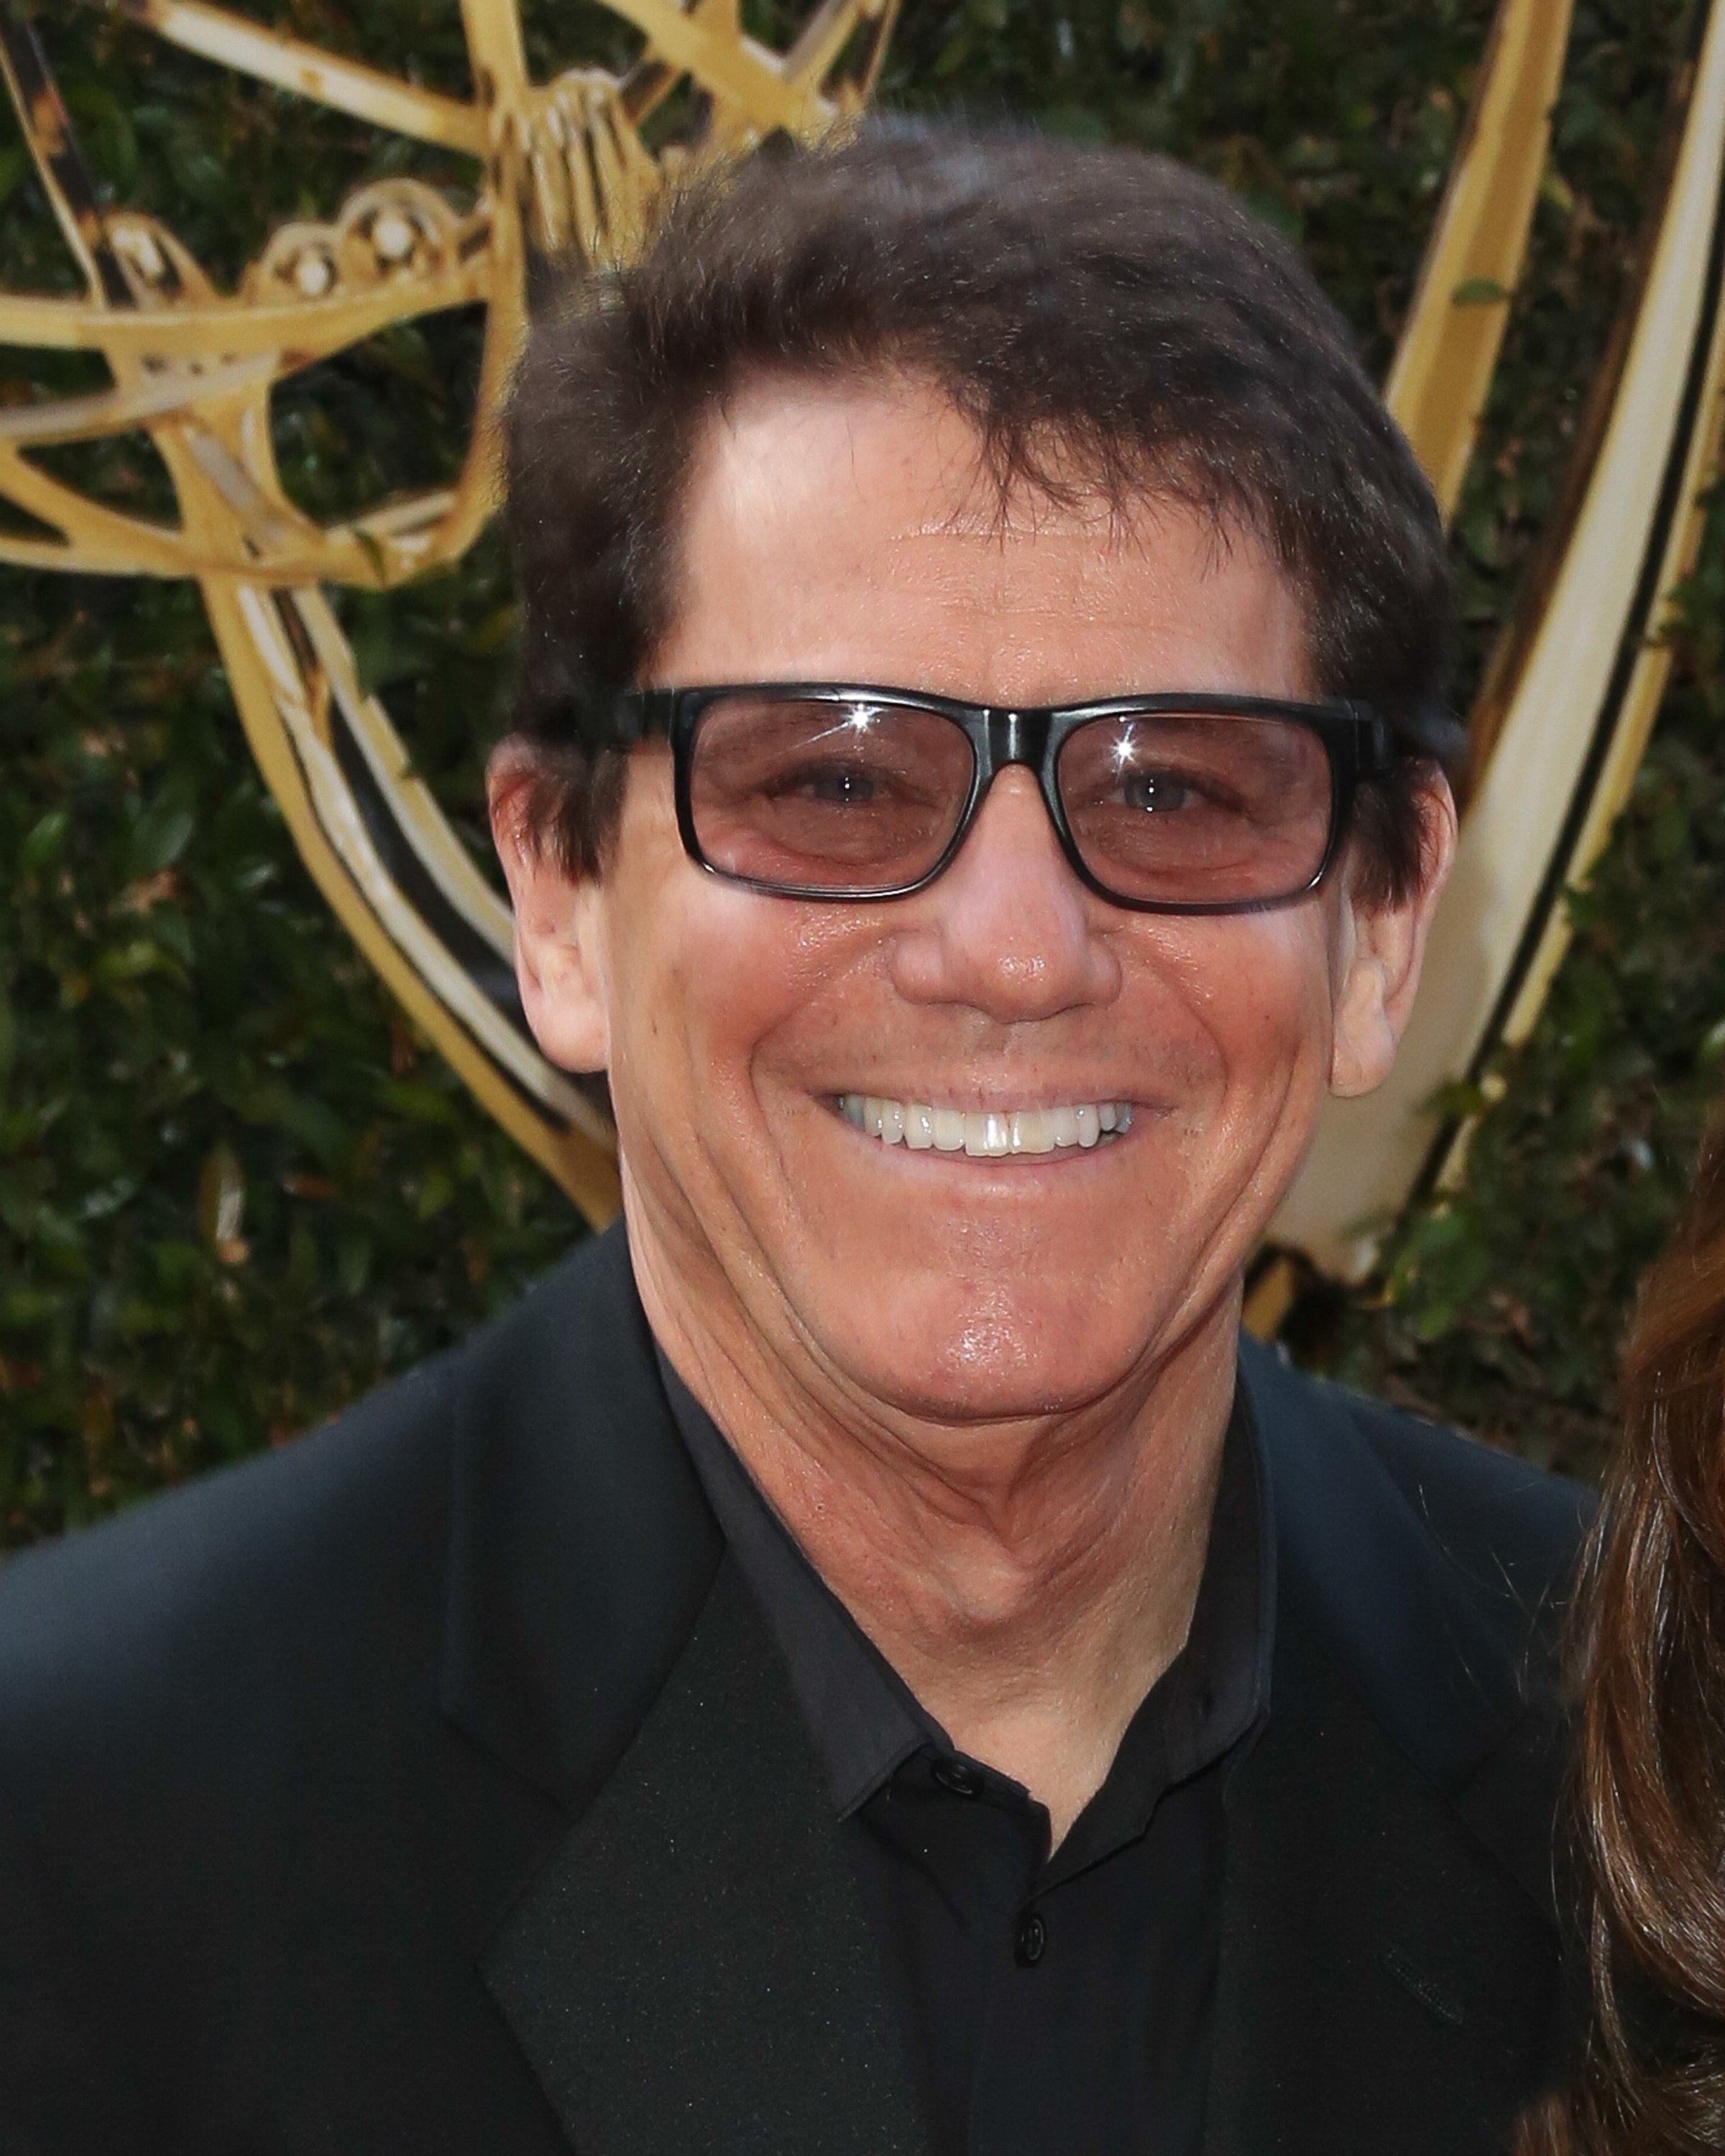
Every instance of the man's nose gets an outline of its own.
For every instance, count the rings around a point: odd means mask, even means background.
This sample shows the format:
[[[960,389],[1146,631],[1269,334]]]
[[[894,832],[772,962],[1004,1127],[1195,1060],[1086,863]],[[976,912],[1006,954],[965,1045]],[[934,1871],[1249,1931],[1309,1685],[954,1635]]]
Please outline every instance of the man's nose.
[[[903,903],[911,916],[893,946],[894,984],[911,1002],[964,1004],[1006,1024],[1050,1018],[1067,1009],[1110,1001],[1120,988],[1119,960],[1103,921],[1110,909],[1082,886],[1065,858],[1034,774],[1016,765],[999,773],[955,860],[927,891]]]

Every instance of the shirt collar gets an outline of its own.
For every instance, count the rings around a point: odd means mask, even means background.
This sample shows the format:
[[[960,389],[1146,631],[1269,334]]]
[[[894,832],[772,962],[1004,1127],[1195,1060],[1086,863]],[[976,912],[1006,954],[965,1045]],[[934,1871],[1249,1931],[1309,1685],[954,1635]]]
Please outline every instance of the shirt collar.
[[[1238,1383],[1226,1436],[1206,1559],[1186,1643],[1132,1717],[1107,1780],[1074,1830],[1075,1858],[1096,1839],[1112,1843],[1143,1830],[1163,1789],[1215,1762],[1260,1722],[1268,1702],[1274,1620],[1274,1534],[1260,1435],[1245,1386]],[[952,1752],[951,1743],[814,1567],[722,1434],[660,1352],[659,1362],[674,1418],[721,1529],[783,1656],[837,1815],[848,1818],[918,1751]]]
[[[1185,1644],[1130,1722],[1104,1783],[1061,1845],[1055,1862],[1062,1873],[1081,1869],[1145,1830],[1162,1793],[1215,1765],[1256,1730],[1267,1713],[1274,1632],[1274,1531],[1260,1434],[1246,1388],[1238,1379],[1223,1452],[1204,1564]]]
[[[660,1352],[660,1363],[675,1420],[727,1544],[788,1665],[792,1686],[817,1753],[835,1810],[841,1818],[852,1814],[909,1757],[932,1741],[947,1741],[896,1673],[810,1563],[721,1432]]]

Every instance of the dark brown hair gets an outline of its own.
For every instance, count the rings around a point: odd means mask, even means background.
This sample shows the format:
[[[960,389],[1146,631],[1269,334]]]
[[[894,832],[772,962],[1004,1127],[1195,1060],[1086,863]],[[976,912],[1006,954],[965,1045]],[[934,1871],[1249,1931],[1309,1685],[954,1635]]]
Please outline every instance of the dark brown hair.
[[[1370,701],[1395,727],[1407,760],[1361,794],[1356,829],[1367,880],[1384,896],[1411,889],[1423,866],[1418,783],[1460,741],[1443,701],[1450,592],[1442,531],[1429,486],[1355,357],[1345,328],[1293,251],[1211,182],[1162,157],[1077,146],[1025,133],[881,120],[834,147],[773,150],[675,194],[642,255],[622,270],[566,274],[538,303],[509,419],[509,522],[525,613],[515,728],[535,776],[524,813],[576,872],[593,869],[621,794],[609,712],[664,635],[675,601],[678,502],[703,418],[744,377],[777,369],[833,377],[905,371],[932,380],[972,424],[1000,493],[1026,486],[1059,497],[1096,490],[1119,510],[1148,495],[1178,498],[1268,544],[1306,607],[1311,658],[1322,693]]]
[[[1594,2033],[1575,2095],[1527,2124],[1523,2156],[1691,2156],[1725,2148],[1725,1116],[1715,1122],[1689,1207],[1670,1251],[1645,1282],[1625,1358],[1621,1435],[1584,1571],[1575,1638],[1583,1682],[1577,1816],[1590,1884],[1588,1948],[1594,1994]]]

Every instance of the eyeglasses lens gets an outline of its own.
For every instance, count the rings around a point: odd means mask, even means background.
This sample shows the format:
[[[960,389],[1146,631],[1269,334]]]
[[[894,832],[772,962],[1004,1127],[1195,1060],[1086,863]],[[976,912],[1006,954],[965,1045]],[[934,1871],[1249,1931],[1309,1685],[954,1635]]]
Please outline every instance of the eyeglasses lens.
[[[973,752],[962,728],[941,714],[879,700],[785,698],[740,692],[716,698],[701,714],[690,774],[690,803],[700,852],[714,870],[771,888],[860,896],[905,888],[937,868],[962,819],[974,779]],[[1333,790],[1328,755],[1318,734],[1296,721],[1246,715],[1127,713],[1081,723],[1065,738],[1056,763],[1057,788],[1074,845],[1095,881],[1124,902],[1172,907],[1247,906],[1291,896],[1309,886],[1322,865],[1329,840]]]
[[[973,752],[963,731],[936,712],[865,701],[778,700],[741,694],[718,698],[702,715],[690,776],[691,804],[696,837],[706,860],[721,872],[771,886],[838,893],[891,891],[914,882],[936,867],[963,815],[975,772]]]
[[[1194,906],[1259,903],[1292,896],[1308,886],[1323,864],[1329,840],[1332,788],[1328,755],[1317,732],[1293,721],[1247,716],[1147,714],[1098,720],[1076,728],[1062,746],[1056,769],[1059,791],[1076,849],[1096,880],[1129,902]]]

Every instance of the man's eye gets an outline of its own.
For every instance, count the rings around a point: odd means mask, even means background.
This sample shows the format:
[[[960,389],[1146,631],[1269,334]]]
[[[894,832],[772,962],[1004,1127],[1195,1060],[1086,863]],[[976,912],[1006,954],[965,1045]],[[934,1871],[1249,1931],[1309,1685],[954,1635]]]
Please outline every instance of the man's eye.
[[[1128,776],[1122,781],[1122,795],[1127,807],[1146,812],[1166,813],[1196,805],[1201,798],[1198,789],[1187,779],[1170,773],[1145,773]]]
[[[850,807],[866,805],[876,800],[881,789],[874,774],[853,766],[827,765],[806,767],[781,773],[766,789],[774,798],[799,798],[828,805]]]

